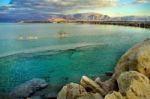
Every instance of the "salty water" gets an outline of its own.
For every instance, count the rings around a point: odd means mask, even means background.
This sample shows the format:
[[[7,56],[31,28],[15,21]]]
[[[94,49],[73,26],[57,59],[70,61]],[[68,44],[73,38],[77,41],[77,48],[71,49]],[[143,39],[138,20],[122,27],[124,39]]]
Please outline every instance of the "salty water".
[[[50,85],[52,89],[57,89],[53,91],[58,91],[61,86],[69,82],[79,82],[82,75],[86,75],[94,79],[97,76],[101,76],[105,74],[105,72],[112,72],[117,62],[121,56],[125,51],[136,43],[144,40],[145,39],[150,37],[150,30],[141,28],[133,27],[118,26],[108,25],[99,25],[77,24],[31,24],[0,23],[0,92],[4,92],[8,93],[16,86],[20,84],[33,78],[42,78],[46,80]],[[67,33],[65,38],[60,38],[58,34],[61,30]],[[29,37],[35,37],[35,39],[26,39]]]

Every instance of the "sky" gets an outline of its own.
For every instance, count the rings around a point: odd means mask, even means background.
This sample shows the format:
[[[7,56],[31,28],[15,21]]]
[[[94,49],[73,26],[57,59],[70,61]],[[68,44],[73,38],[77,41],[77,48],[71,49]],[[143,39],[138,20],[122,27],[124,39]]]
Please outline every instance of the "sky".
[[[16,16],[25,15],[23,16],[30,15],[41,15],[60,14],[66,14],[81,13],[85,13],[92,12],[99,13],[107,15],[114,17],[121,16],[150,16],[150,0],[0,0],[0,16],[10,16]]]

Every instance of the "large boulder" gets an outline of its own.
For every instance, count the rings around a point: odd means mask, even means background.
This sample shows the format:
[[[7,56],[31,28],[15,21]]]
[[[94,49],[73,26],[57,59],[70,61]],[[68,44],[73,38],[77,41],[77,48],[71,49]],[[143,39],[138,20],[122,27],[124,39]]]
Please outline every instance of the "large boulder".
[[[99,98],[99,99],[104,98],[101,96],[105,96],[105,99],[150,99],[150,81],[149,83],[150,75],[150,39],[148,39],[141,43],[136,45],[128,50],[121,58],[117,64],[115,71],[111,78],[109,80],[103,81],[102,82],[100,78],[98,78],[94,81],[89,78],[85,76],[82,77],[80,83],[84,88],[82,89],[86,90],[81,94],[78,93],[78,91],[74,90],[74,88],[70,91],[71,90],[67,91],[68,89],[68,87],[66,85],[63,89],[62,88],[63,92],[60,92],[59,97],[58,99],[97,99],[97,95]],[[65,98],[68,97],[69,95],[69,98]],[[119,91],[119,92],[116,91],[120,90]],[[100,97],[98,96],[99,94],[100,96]]]
[[[125,72],[121,74],[117,80],[118,84],[119,90],[122,94],[125,94],[131,87],[133,90],[134,86],[137,90],[138,88],[138,84],[139,86],[140,87],[141,84],[142,86],[141,87],[143,86],[143,87],[147,85],[150,85],[150,82],[148,78],[144,75],[135,71],[128,71],[130,72]],[[137,91],[136,89],[135,91]],[[140,88],[141,89],[143,88]]]
[[[117,79],[122,72],[127,71],[133,71],[131,70],[137,71],[145,75],[149,78],[150,78],[150,40],[148,39],[146,40],[142,43],[138,44],[131,48],[122,56],[117,65],[115,69],[115,72],[112,78],[115,79]]]
[[[80,83],[82,86],[88,90],[90,90],[92,92],[97,92],[104,96],[106,95],[106,91],[99,85],[94,81],[86,76],[82,76]]]
[[[57,97],[57,99],[76,99],[84,94],[86,94],[87,93],[85,89],[85,87],[84,89],[81,85],[73,83],[69,83],[71,84],[68,84],[62,88],[62,89],[59,93]]]
[[[103,99],[103,97],[98,93],[87,92],[85,89],[85,88],[78,84],[73,83],[69,83],[71,84],[68,84],[62,88],[62,89],[59,93],[57,99]]]
[[[76,99],[103,99],[103,97],[98,93],[88,93],[83,95]]]
[[[117,64],[117,67],[116,65],[114,73],[110,80],[103,82],[102,84],[107,87],[107,93],[114,90],[117,90],[116,83],[117,80],[121,73],[128,71],[137,71],[145,75],[150,79],[150,39],[146,39],[144,42],[137,44],[131,48],[122,56]]]
[[[105,93],[103,94],[105,95],[110,92],[114,90],[115,88],[116,90],[118,86],[117,85],[115,80],[110,78],[109,80],[103,81],[98,77],[95,79],[95,81],[99,86],[100,88],[104,90]]]
[[[106,95],[104,99],[125,99],[120,92],[117,92],[115,91],[111,94]]]
[[[106,95],[105,99],[149,99],[150,95],[150,82],[148,78],[144,75],[138,72],[134,71],[128,71],[130,72],[125,72],[121,74],[117,80],[119,88],[119,92],[114,92],[111,94]]]
[[[22,84],[16,87],[10,94],[12,97],[20,98],[24,98],[29,96],[34,93],[38,90],[45,88],[48,84],[47,82],[46,84],[46,81],[42,79],[36,78],[33,79]]]

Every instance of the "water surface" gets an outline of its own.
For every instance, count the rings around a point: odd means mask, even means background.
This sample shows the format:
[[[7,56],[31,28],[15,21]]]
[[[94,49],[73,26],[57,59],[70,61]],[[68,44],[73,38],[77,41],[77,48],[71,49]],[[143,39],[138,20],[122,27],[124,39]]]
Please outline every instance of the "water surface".
[[[150,37],[150,30],[141,28],[120,26],[104,25],[99,25],[77,24],[16,24],[0,23],[0,92],[8,92],[12,90],[16,86],[20,84],[33,78],[42,78],[46,80],[46,81],[50,83],[51,87],[58,88],[63,85],[69,82],[79,82],[82,75],[86,75],[92,78],[103,75],[106,71],[113,71],[114,68],[121,55],[129,48],[135,44],[135,43],[140,42],[149,37]],[[63,31],[67,33],[67,38],[59,38],[58,32]],[[29,37],[29,36],[33,37],[37,37],[37,39],[25,39],[23,40],[19,37]]]

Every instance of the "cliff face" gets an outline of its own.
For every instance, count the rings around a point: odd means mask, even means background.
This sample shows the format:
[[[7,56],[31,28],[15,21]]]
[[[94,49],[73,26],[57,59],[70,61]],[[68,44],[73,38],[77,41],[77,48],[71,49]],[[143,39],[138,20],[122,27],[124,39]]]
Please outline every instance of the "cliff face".
[[[91,79],[85,76],[84,75],[81,79],[80,86],[83,86],[81,87],[85,88],[84,93],[88,94],[87,96],[86,94],[86,98],[80,98],[85,94],[79,93],[81,94],[76,94],[76,98],[68,98],[71,99],[149,99],[150,95],[150,52],[150,40],[148,39],[141,43],[136,45],[130,49],[122,56],[117,65],[115,69],[115,71],[113,75],[110,79],[105,81],[101,81],[100,78],[98,78],[94,81]],[[62,97],[66,97],[73,94],[75,90],[69,91],[72,87],[68,87],[68,88],[61,90],[59,94],[57,99],[69,99],[67,98],[60,98]],[[88,97],[89,93],[90,94],[92,94],[93,98]],[[63,91],[68,92],[70,93],[63,94],[61,94],[65,92]],[[93,96],[96,94],[98,94],[97,98]],[[81,88],[77,89],[80,90],[80,89]]]

